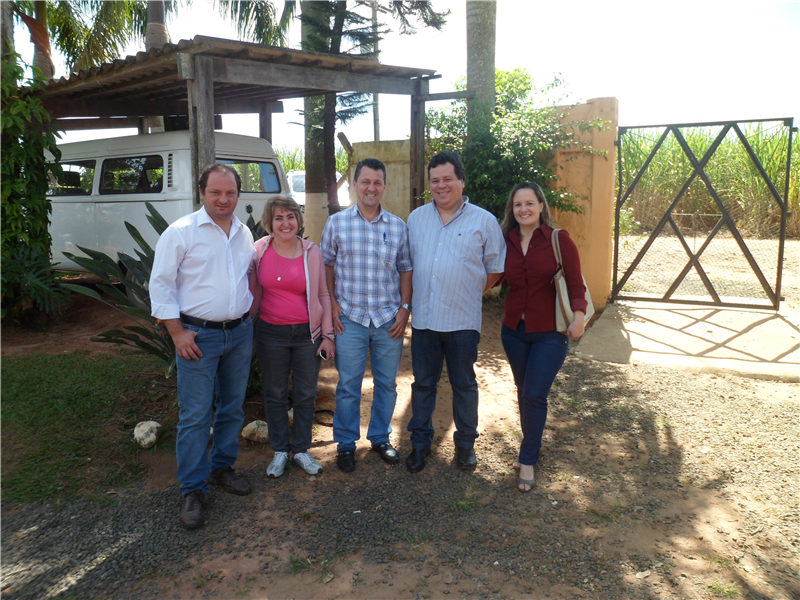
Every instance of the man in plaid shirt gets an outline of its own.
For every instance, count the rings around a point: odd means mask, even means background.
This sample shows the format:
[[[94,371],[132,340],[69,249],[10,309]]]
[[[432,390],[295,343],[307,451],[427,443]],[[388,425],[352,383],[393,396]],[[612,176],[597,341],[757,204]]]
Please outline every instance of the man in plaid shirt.
[[[373,400],[367,438],[384,461],[390,464],[399,463],[399,455],[389,441],[390,425],[396,402],[396,378],[402,354],[404,333],[411,311],[412,271],[406,223],[401,219],[380,207],[386,184],[386,168],[378,159],[364,159],[358,163],[355,173],[357,204],[330,217],[322,233],[321,248],[326,267],[327,284],[331,295],[333,322],[336,335],[335,365],[339,372],[334,419],[334,439],[338,444],[337,466],[344,472],[354,471],[356,442],[360,437],[361,389],[369,353],[374,385]]]

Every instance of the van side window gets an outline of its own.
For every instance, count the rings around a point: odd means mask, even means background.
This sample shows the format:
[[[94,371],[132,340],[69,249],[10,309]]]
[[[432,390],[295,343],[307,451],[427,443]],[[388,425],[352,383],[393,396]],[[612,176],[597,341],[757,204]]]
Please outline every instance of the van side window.
[[[100,194],[123,194],[146,193],[158,193],[162,191],[164,174],[163,159],[159,154],[139,157],[108,159],[103,162],[100,187]]]
[[[56,196],[87,195],[91,195],[95,169],[96,160],[87,160],[65,163],[60,163],[62,170],[62,174],[57,176],[51,171],[48,172],[48,188],[47,195]]]
[[[218,159],[220,163],[228,164],[234,168],[240,175],[242,182],[242,192],[259,193],[277,193],[281,192],[280,182],[275,164],[266,162],[250,162],[243,160]]]

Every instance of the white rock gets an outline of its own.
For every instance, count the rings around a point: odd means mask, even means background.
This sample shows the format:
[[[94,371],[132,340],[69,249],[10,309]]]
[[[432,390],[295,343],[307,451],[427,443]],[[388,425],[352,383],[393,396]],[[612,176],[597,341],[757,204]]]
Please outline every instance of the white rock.
[[[139,446],[146,449],[154,446],[157,442],[158,436],[162,429],[162,427],[158,422],[152,421],[145,421],[137,424],[134,430],[134,438]]]
[[[266,422],[261,420],[255,420],[247,425],[242,431],[242,435],[244,438],[254,442],[265,443],[268,439],[268,427]]]

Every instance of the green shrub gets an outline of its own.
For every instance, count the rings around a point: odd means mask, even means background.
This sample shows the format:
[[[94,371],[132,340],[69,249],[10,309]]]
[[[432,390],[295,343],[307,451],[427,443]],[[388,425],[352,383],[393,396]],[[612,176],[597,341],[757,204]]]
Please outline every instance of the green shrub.
[[[31,95],[41,86],[37,80],[30,81],[27,88],[18,87],[17,83],[23,79],[24,71],[18,54],[9,53],[2,56],[1,101],[2,171],[0,175],[1,184],[2,262],[2,319],[14,322],[19,321],[28,299],[39,310],[48,313],[57,313],[64,304],[67,294],[61,287],[52,270],[51,255],[51,238],[48,229],[51,204],[47,196],[47,174],[44,150],[51,152],[56,158],[60,156],[50,118],[38,98]]]

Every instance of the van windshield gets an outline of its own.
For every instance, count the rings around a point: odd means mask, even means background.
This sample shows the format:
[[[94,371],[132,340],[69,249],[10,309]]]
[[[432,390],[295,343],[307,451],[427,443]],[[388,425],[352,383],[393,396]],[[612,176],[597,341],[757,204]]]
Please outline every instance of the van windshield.
[[[225,159],[219,158],[218,162],[229,165],[235,169],[240,175],[242,183],[241,191],[251,193],[277,193],[281,192],[281,187],[277,169],[274,163],[264,162],[253,162],[245,160],[233,159]]]
[[[61,175],[56,175],[52,170],[48,171],[48,189],[47,194],[53,196],[91,195],[92,190],[96,160],[85,160],[59,163],[62,169]]]

